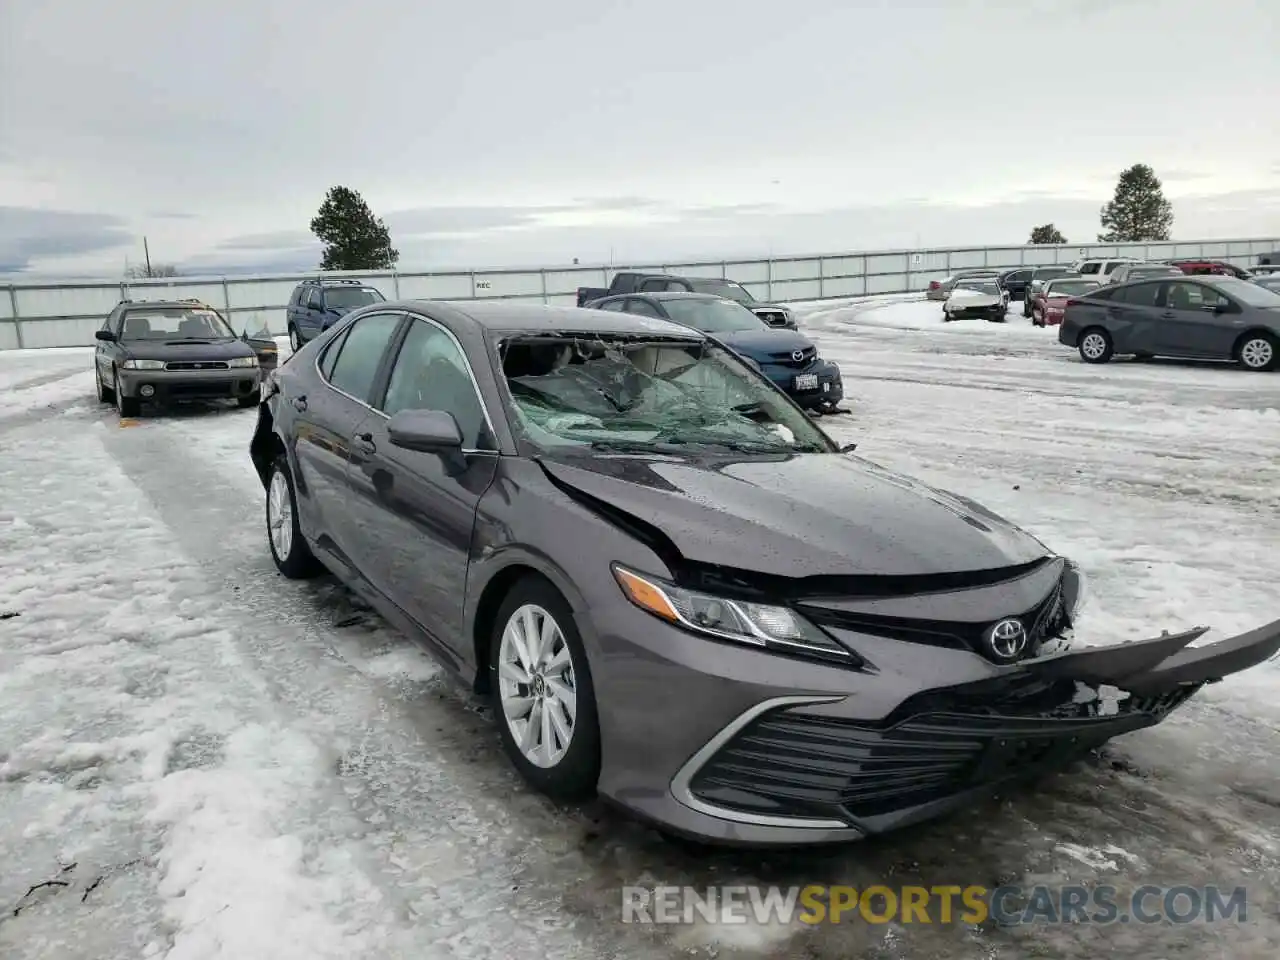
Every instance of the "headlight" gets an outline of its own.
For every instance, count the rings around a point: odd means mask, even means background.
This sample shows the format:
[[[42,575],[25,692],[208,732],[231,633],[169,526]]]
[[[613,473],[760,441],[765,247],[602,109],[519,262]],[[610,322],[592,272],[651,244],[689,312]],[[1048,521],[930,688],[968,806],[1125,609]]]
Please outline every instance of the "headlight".
[[[148,359],[126,359],[121,366],[125,369],[148,370],[162,370],[166,367],[164,361]]]
[[[1077,564],[1068,559],[1064,581],[1064,599],[1069,620],[1074,621],[1081,612],[1088,606],[1089,594],[1087,579],[1084,573]]]
[[[233,358],[228,361],[229,367],[234,368],[258,367],[259,363],[258,359],[255,355],[254,357],[245,357]]]
[[[785,653],[802,654],[849,663],[859,663],[859,658],[829,637],[816,626],[789,608],[730,599],[693,591],[613,565],[612,569],[619,586],[630,601],[642,609],[668,622],[703,635]]]

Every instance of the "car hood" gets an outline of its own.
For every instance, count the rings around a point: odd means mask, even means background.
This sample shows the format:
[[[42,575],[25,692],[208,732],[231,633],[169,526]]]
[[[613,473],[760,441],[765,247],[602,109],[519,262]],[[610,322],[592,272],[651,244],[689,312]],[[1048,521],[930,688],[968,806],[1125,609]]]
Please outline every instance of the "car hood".
[[[572,495],[576,492],[660,530],[687,560],[769,574],[808,576],[925,575],[989,570],[1027,563],[1052,554],[1040,541],[968,499],[929,487],[856,456],[835,454],[800,454],[781,459],[723,460],[636,456],[544,459],[541,464],[554,481]]]
[[[743,304],[753,311],[758,310],[780,311],[790,315],[791,310],[786,304],[767,302],[753,301],[751,304]]]
[[[228,360],[235,358],[257,356],[255,350],[239,338],[226,340],[186,342],[176,341],[126,341],[120,345],[128,355],[135,359],[159,360],[168,362],[175,361]]]
[[[766,328],[763,327],[711,334],[736,351],[756,359],[767,357],[769,354],[811,349],[815,346],[811,341],[796,331],[780,328]]]

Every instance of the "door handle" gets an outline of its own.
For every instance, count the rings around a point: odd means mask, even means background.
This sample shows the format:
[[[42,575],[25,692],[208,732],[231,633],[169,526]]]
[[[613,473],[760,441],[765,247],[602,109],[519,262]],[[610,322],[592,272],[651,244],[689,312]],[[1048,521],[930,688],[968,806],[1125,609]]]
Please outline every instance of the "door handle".
[[[372,434],[368,432],[356,434],[354,439],[357,447],[363,452],[367,454],[372,454],[376,452],[376,444],[374,443]]]
[[[295,410],[301,412],[307,410],[307,401],[305,396],[301,396],[293,399],[292,404]]]

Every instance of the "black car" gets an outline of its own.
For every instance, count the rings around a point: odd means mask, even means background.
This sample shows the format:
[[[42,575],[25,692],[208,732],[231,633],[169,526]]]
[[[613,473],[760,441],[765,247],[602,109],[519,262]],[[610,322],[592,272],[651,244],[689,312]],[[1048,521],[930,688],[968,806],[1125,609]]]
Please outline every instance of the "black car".
[[[1252,371],[1274,370],[1280,360],[1280,295],[1252,282],[1224,276],[1186,276],[1179,279],[1161,278],[1104,286],[1067,301],[1059,333],[1059,343],[1077,349],[1085,363],[1107,363],[1114,355],[1231,360]]]
[[[282,575],[300,579],[328,569],[434,656],[452,677],[492,703],[492,722],[513,765],[532,787],[566,802],[599,794],[672,833],[728,843],[790,845],[852,840],[930,818],[985,798],[998,785],[1058,769],[1116,736],[1159,723],[1205,684],[1265,660],[1280,650],[1280,620],[1218,643],[1189,647],[1207,627],[1075,651],[1068,636],[1083,594],[1083,571],[1029,534],[962,495],[935,489],[842,449],[780,391],[732,351],[690,327],[636,314],[494,301],[454,304],[408,301],[361,309],[307,345],[269,378],[248,453],[266,491],[264,545]]]
[[[997,279],[1001,287],[1008,292],[1010,301],[1023,300],[1031,281],[1032,274],[1035,268],[1031,267],[1020,267],[1004,271],[999,274]]]
[[[666,319],[692,327],[710,335],[750,361],[802,408],[818,410],[825,413],[836,412],[844,394],[841,374],[837,364],[820,357],[816,345],[796,331],[773,326],[737,301],[711,294],[672,291],[609,297],[586,303],[585,307]]]
[[[197,300],[153,301],[124,300],[114,308],[96,334],[95,365],[97,396],[101,403],[115,403],[122,417],[137,416],[142,402],[162,403],[181,400],[235,399],[242,408],[258,403],[261,372],[260,356],[274,356],[274,341],[261,342],[237,335],[217,310]]]
[[[343,316],[356,309],[386,300],[385,296],[374,286],[351,279],[320,278],[306,280],[297,285],[292,294],[286,312],[287,328],[291,349],[296,352],[301,346],[328,328]]]

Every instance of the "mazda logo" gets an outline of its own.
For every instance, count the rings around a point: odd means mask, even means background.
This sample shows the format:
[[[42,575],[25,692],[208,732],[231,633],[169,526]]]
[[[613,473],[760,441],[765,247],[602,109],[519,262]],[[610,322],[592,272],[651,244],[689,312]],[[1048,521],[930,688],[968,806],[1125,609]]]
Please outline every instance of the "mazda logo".
[[[794,361],[799,362],[804,359],[804,354],[803,350],[796,350],[792,352],[791,357]]]
[[[1004,661],[1015,661],[1026,648],[1028,641],[1028,634],[1022,622],[1015,618],[1007,618],[998,622],[986,632],[986,644],[991,653],[998,659]]]

